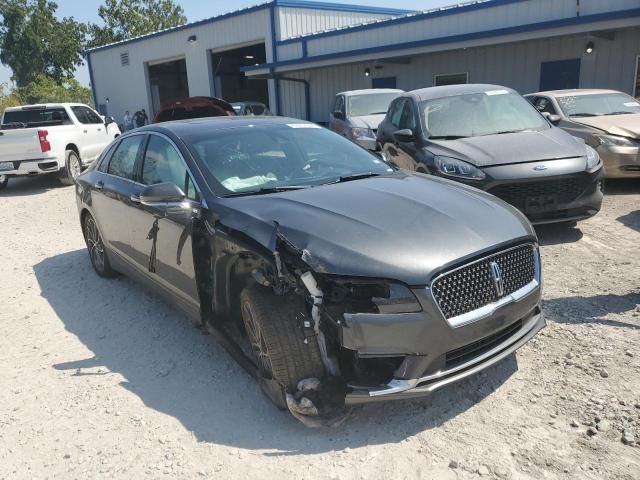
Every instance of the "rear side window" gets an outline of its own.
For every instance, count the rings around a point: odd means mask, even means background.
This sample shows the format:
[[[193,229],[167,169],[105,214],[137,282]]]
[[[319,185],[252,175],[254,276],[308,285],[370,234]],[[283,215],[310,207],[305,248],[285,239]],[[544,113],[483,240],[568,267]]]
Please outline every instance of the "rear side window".
[[[133,180],[135,175],[135,164],[138,153],[145,137],[144,135],[136,135],[130,137],[124,138],[117,147],[114,154],[109,163],[107,173],[126,179]]]
[[[405,103],[404,99],[400,99],[395,102],[392,106],[392,108],[389,112],[389,120],[391,124],[397,128],[401,127],[400,126],[401,118],[403,110],[403,107]]]
[[[416,122],[414,110],[411,100],[404,101],[404,107],[402,110],[399,126],[400,129],[409,129],[415,132],[416,126]]]
[[[86,107],[80,106],[75,106],[70,108],[80,123],[85,124],[99,124],[103,123],[102,119],[92,110]]]
[[[119,143],[120,142],[114,142],[106,151],[102,156],[98,164],[97,169],[98,171],[106,173],[109,165],[109,161]]]

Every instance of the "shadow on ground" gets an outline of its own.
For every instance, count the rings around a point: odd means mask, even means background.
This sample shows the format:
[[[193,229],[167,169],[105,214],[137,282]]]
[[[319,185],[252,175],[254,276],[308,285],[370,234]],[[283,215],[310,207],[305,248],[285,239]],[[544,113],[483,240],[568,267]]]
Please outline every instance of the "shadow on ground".
[[[573,243],[579,241],[583,236],[581,229],[573,223],[557,223],[555,224],[546,224],[534,226],[536,231],[540,245],[545,246]]]
[[[28,196],[43,193],[49,190],[62,188],[66,188],[61,183],[55,174],[47,174],[45,175],[39,175],[31,177],[14,177],[10,178],[6,188],[0,191],[0,197],[5,197],[10,196],[14,197],[21,196]]]
[[[638,179],[607,179],[605,182],[605,195],[629,195],[636,194],[640,193],[640,178]]]
[[[580,324],[591,323],[634,330],[640,330],[640,322],[634,323],[604,318],[609,314],[622,314],[635,311],[640,304],[640,290],[622,295],[610,294],[604,294],[584,297],[577,296],[554,299],[542,301],[545,313],[556,322],[561,323]]]
[[[640,210],[636,210],[625,215],[618,217],[617,220],[626,226],[636,231],[640,232]]]
[[[69,331],[93,352],[93,357],[51,366],[69,373],[68,382],[82,381],[83,374],[94,374],[98,366],[125,377],[122,386],[136,395],[150,408],[176,418],[201,441],[250,449],[274,449],[280,454],[319,453],[371,444],[396,443],[419,432],[437,427],[463,412],[490,394],[517,370],[515,355],[480,374],[449,388],[444,389],[421,401],[402,401],[356,408],[347,424],[338,430],[320,431],[308,429],[287,414],[279,411],[268,401],[252,378],[241,369],[212,338],[195,329],[186,318],[154,295],[126,278],[103,280],[92,272],[85,250],[77,250],[45,259],[33,268],[44,296]]]

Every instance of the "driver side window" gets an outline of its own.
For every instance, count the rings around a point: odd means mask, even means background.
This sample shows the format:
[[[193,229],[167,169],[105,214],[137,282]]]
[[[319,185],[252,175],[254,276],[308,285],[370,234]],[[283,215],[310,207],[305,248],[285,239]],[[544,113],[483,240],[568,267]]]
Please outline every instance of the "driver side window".
[[[142,183],[145,185],[150,185],[167,182],[175,184],[183,190],[188,197],[195,200],[196,190],[187,172],[186,166],[181,156],[174,146],[164,139],[156,135],[151,135],[149,141],[144,158],[142,170]]]
[[[415,132],[416,127],[416,123],[413,105],[410,100],[406,100],[402,112],[399,125],[399,129],[409,129]]]

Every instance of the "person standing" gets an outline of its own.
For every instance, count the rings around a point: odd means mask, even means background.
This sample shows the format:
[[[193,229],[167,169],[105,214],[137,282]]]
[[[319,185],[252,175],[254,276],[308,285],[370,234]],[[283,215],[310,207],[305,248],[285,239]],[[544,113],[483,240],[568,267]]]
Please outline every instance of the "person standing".
[[[129,111],[127,110],[125,113],[124,117],[123,122],[124,131],[128,131],[134,128],[134,124],[132,116],[131,116]]]
[[[148,122],[148,117],[146,113],[145,109],[144,109],[137,111],[134,115],[134,119],[136,127],[139,128],[146,125]]]

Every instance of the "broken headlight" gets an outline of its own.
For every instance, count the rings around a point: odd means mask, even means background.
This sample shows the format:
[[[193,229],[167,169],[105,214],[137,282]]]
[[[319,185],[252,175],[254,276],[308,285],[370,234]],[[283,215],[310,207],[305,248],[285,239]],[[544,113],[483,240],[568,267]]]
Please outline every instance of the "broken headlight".
[[[390,282],[369,283],[345,281],[332,282],[328,295],[329,302],[337,306],[341,306],[349,313],[370,313],[391,314],[420,312],[422,309],[417,299],[411,290],[402,284]]]

